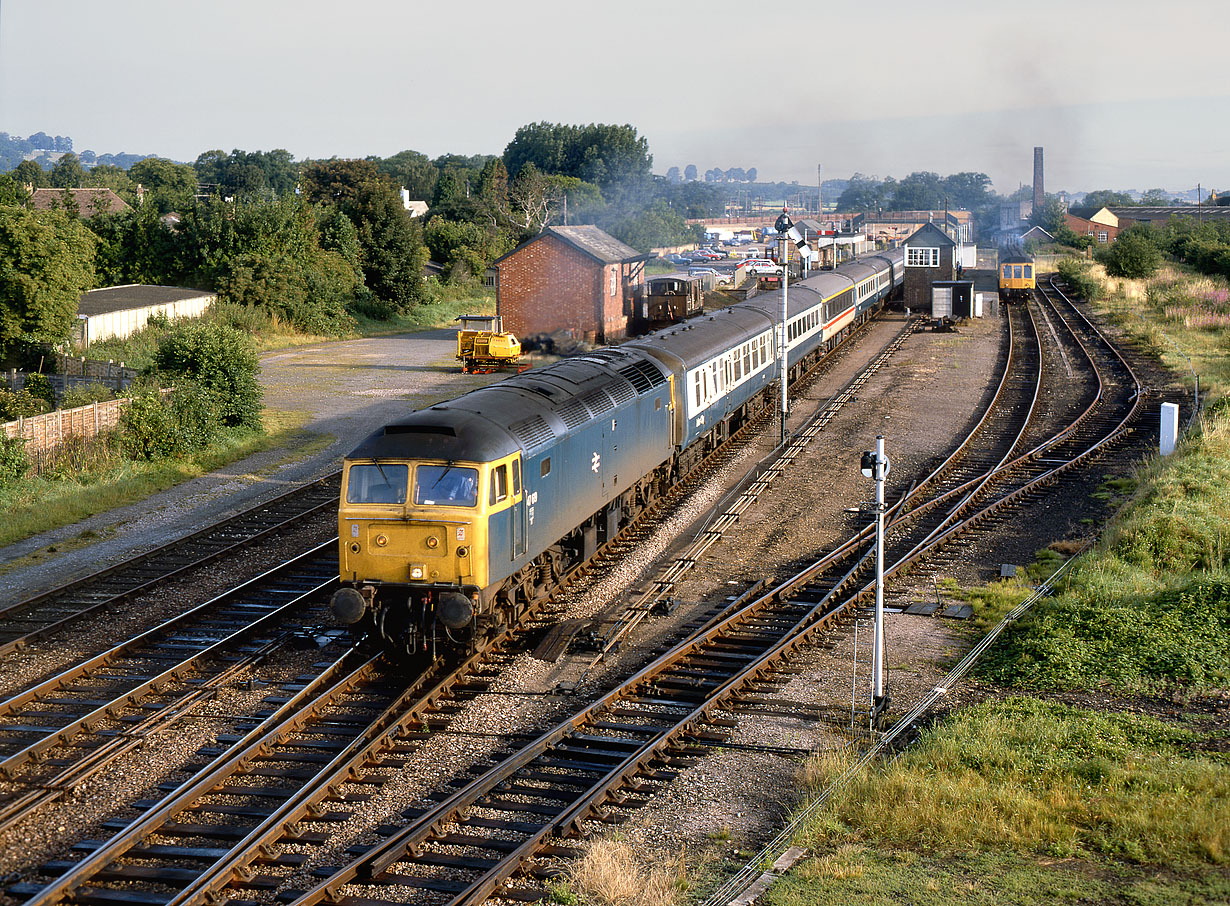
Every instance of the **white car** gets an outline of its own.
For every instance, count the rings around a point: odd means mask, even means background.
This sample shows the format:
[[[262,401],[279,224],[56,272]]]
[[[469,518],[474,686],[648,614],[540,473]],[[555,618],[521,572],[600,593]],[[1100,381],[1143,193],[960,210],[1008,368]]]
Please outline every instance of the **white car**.
[[[738,267],[744,268],[748,274],[755,275],[766,273],[772,273],[781,274],[781,267],[771,260],[767,259],[763,259],[752,258],[744,261]]]

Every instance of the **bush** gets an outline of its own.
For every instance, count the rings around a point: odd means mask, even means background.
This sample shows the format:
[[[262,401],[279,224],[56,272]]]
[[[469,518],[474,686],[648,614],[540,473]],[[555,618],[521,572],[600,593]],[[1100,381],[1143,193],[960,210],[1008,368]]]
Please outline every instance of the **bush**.
[[[1102,295],[1102,284],[1090,271],[1087,263],[1075,258],[1065,258],[1060,261],[1057,268],[1061,279],[1071,287],[1075,294],[1089,302],[1096,301]]]
[[[21,438],[0,436],[0,486],[8,485],[24,476],[29,468],[29,459],[27,454],[25,441]]]
[[[46,401],[31,395],[26,388],[16,391],[5,389],[0,389],[0,421],[11,421],[21,418],[31,417],[48,411]]]
[[[1147,227],[1134,226],[1120,233],[1115,242],[1097,253],[1097,260],[1104,265],[1108,274],[1115,277],[1142,279],[1152,276],[1160,267],[1162,256]]]
[[[261,428],[262,392],[256,377],[259,367],[257,356],[250,338],[240,331],[222,324],[206,322],[189,322],[175,329],[160,341],[154,360],[156,372],[179,383],[184,379],[196,383],[212,396],[221,426],[257,429]]]
[[[46,411],[55,408],[55,401],[54,390],[48,377],[44,374],[35,372],[26,374],[24,388],[33,398],[43,400],[47,405]]]
[[[114,392],[103,384],[95,382],[95,383],[75,385],[66,390],[61,401],[61,408],[69,409],[87,405],[96,402],[108,401],[115,398]]]
[[[195,382],[183,380],[170,395],[161,393],[157,388],[150,388],[137,395],[123,410],[120,420],[120,445],[124,453],[132,459],[147,460],[183,457],[206,446],[216,438],[221,426],[219,420],[215,394]]]

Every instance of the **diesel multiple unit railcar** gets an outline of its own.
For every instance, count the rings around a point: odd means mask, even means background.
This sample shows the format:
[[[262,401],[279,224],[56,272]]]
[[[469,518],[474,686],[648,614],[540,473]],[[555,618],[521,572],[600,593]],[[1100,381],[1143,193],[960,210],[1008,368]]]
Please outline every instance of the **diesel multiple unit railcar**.
[[[444,649],[463,649],[517,621],[522,612],[570,569],[583,562],[757,412],[772,404],[778,372],[779,295],[762,295],[615,347],[602,349],[521,374],[414,413],[375,432],[345,458],[339,518],[341,588],[331,601],[335,615],[344,623],[363,623],[379,634],[389,652],[439,654]],[[786,341],[792,378],[839,343],[855,325],[867,319],[902,282],[902,252],[895,250],[865,257],[789,287]]]
[[[1034,258],[1021,254],[1010,254],[999,258],[999,295],[1009,301],[1025,301],[1031,296],[1036,286]]]

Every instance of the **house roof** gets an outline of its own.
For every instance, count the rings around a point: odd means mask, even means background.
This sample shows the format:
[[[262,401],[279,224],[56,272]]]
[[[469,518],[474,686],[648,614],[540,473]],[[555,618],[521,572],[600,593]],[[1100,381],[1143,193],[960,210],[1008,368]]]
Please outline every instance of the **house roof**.
[[[212,297],[213,293],[196,289],[137,284],[117,286],[93,290],[83,293],[79,299],[78,314],[91,316],[135,309],[141,309],[173,302],[204,297]]]
[[[547,228],[544,232],[522,244],[512,251],[493,262],[498,264],[527,246],[542,239],[550,234],[603,264],[621,263],[653,259],[657,256],[653,254],[644,254],[614,238],[596,226],[590,225],[578,226],[555,226]]]
[[[1053,241],[1054,237],[1050,233],[1040,226],[1035,225],[1028,230],[1022,235],[1022,239],[1039,238],[1044,238]]]
[[[919,242],[939,242],[946,245],[955,246],[955,241],[950,237],[939,227],[932,223],[926,223],[905,240],[905,244],[915,244],[915,239]],[[935,235],[923,235],[930,233]]]
[[[41,188],[34,190],[29,201],[29,207],[38,210],[62,209],[66,206],[66,191],[75,204],[79,215],[85,217],[101,213],[117,213],[129,209],[129,205],[109,188],[75,188],[71,189]]]

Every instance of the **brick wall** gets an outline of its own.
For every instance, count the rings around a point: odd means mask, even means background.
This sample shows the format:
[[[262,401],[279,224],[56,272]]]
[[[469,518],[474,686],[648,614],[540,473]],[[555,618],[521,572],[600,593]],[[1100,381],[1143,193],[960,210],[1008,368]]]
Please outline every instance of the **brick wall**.
[[[602,341],[624,336],[627,329],[627,315],[625,310],[622,265],[605,265],[551,234],[545,234],[499,263],[499,307],[505,329],[522,336],[569,330],[578,339]],[[615,295],[610,292],[612,271],[615,275]]]

